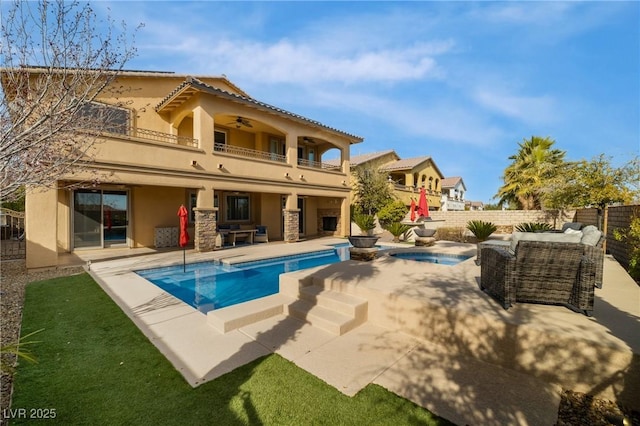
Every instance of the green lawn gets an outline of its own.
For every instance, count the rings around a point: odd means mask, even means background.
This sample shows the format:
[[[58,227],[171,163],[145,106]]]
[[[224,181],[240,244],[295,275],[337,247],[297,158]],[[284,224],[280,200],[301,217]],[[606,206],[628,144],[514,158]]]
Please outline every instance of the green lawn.
[[[17,372],[12,410],[26,409],[26,416],[50,414],[55,410],[55,422],[67,424],[158,424],[198,425],[203,424],[284,424],[288,425],[313,424],[429,424],[438,425],[450,423],[376,385],[370,385],[353,398],[346,396],[278,355],[268,355],[195,389],[190,387],[177,371],[87,274],[32,283],[27,285],[22,334],[45,328],[33,338],[41,342],[30,347],[39,360],[37,364],[21,363]],[[15,417],[11,424],[27,423],[33,419]]]

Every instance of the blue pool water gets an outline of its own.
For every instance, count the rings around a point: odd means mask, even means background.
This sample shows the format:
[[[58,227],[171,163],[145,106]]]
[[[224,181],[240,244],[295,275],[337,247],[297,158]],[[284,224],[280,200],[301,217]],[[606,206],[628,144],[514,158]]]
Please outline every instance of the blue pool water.
[[[454,265],[459,263],[470,258],[471,256],[458,255],[444,254],[438,253],[416,252],[398,252],[391,255],[397,258],[417,261],[422,262],[426,262],[447,265]]]
[[[229,264],[213,261],[186,264],[186,273],[181,265],[135,271],[137,274],[174,296],[204,313],[212,310],[226,307],[274,294],[279,291],[279,274],[325,265],[349,259],[349,250],[350,244],[336,244],[333,249],[303,254],[280,257],[257,261]],[[467,256],[446,255],[434,253],[406,252],[393,254],[398,258],[452,265],[468,258]],[[379,245],[379,249],[390,248]]]
[[[136,273],[184,302],[205,313],[211,310],[222,308],[277,293],[279,289],[279,274],[338,262],[349,258],[348,246],[318,252],[275,258],[266,260],[238,263],[231,265],[215,261],[187,264],[185,273],[182,265],[136,271]]]

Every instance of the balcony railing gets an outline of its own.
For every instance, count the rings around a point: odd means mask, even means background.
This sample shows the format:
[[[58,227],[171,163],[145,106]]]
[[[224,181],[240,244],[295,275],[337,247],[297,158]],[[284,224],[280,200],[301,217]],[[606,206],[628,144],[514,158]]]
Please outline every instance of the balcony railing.
[[[170,134],[153,130],[135,127],[124,127],[104,132],[111,135],[132,137],[160,142],[193,147],[198,147],[198,140],[190,137],[180,136]]]
[[[319,168],[325,170],[340,170],[342,166],[318,162],[316,161],[299,158],[298,159],[298,165],[315,168]]]
[[[214,151],[218,152],[222,152],[249,158],[265,160],[286,163],[286,156],[269,152],[261,151],[225,144],[216,143],[214,145]]]

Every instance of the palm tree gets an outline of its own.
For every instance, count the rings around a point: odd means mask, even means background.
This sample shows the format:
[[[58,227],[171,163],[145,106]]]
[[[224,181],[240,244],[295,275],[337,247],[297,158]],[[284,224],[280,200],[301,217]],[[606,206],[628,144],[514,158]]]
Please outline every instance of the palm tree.
[[[503,178],[504,183],[496,196],[500,198],[500,203],[507,202],[514,202],[522,209],[527,210],[540,209],[542,205],[542,196],[551,178],[564,166],[565,151],[551,148],[556,141],[548,137],[544,138],[534,136],[519,143],[519,151],[509,158],[513,162],[505,169]]]

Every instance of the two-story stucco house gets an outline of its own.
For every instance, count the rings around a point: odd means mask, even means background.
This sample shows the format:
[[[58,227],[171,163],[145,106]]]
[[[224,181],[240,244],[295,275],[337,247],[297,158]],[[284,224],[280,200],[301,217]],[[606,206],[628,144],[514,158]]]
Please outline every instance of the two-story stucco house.
[[[94,149],[89,171],[80,171],[61,180],[56,188],[42,191],[28,191],[26,198],[26,214],[27,268],[56,266],[60,254],[89,249],[155,247],[158,243],[158,232],[178,224],[177,210],[183,204],[189,209],[192,240],[196,251],[215,250],[218,225],[223,224],[247,227],[266,226],[271,239],[293,242],[308,236],[326,235],[349,236],[350,175],[349,155],[350,145],[361,142],[362,138],[254,99],[223,76],[194,77],[166,72],[124,71],[113,84],[128,88],[118,100],[120,106],[114,108],[115,100],[106,94],[99,95],[93,107],[113,109],[121,125],[102,135]],[[323,163],[323,156],[330,150],[338,153],[340,160],[334,165]],[[91,180],[100,175],[98,184],[83,186],[82,182]],[[29,73],[42,72],[34,67]]]
[[[443,211],[461,211],[465,210],[465,199],[466,187],[462,178],[460,177],[450,177],[442,180],[442,190],[441,205]]]
[[[421,187],[425,187],[430,210],[441,210],[441,196],[443,175],[431,157],[427,156],[406,159],[402,159],[392,150],[377,152],[352,156],[350,163],[351,167],[371,167],[386,173],[394,196],[409,206],[412,198],[416,201]]]

